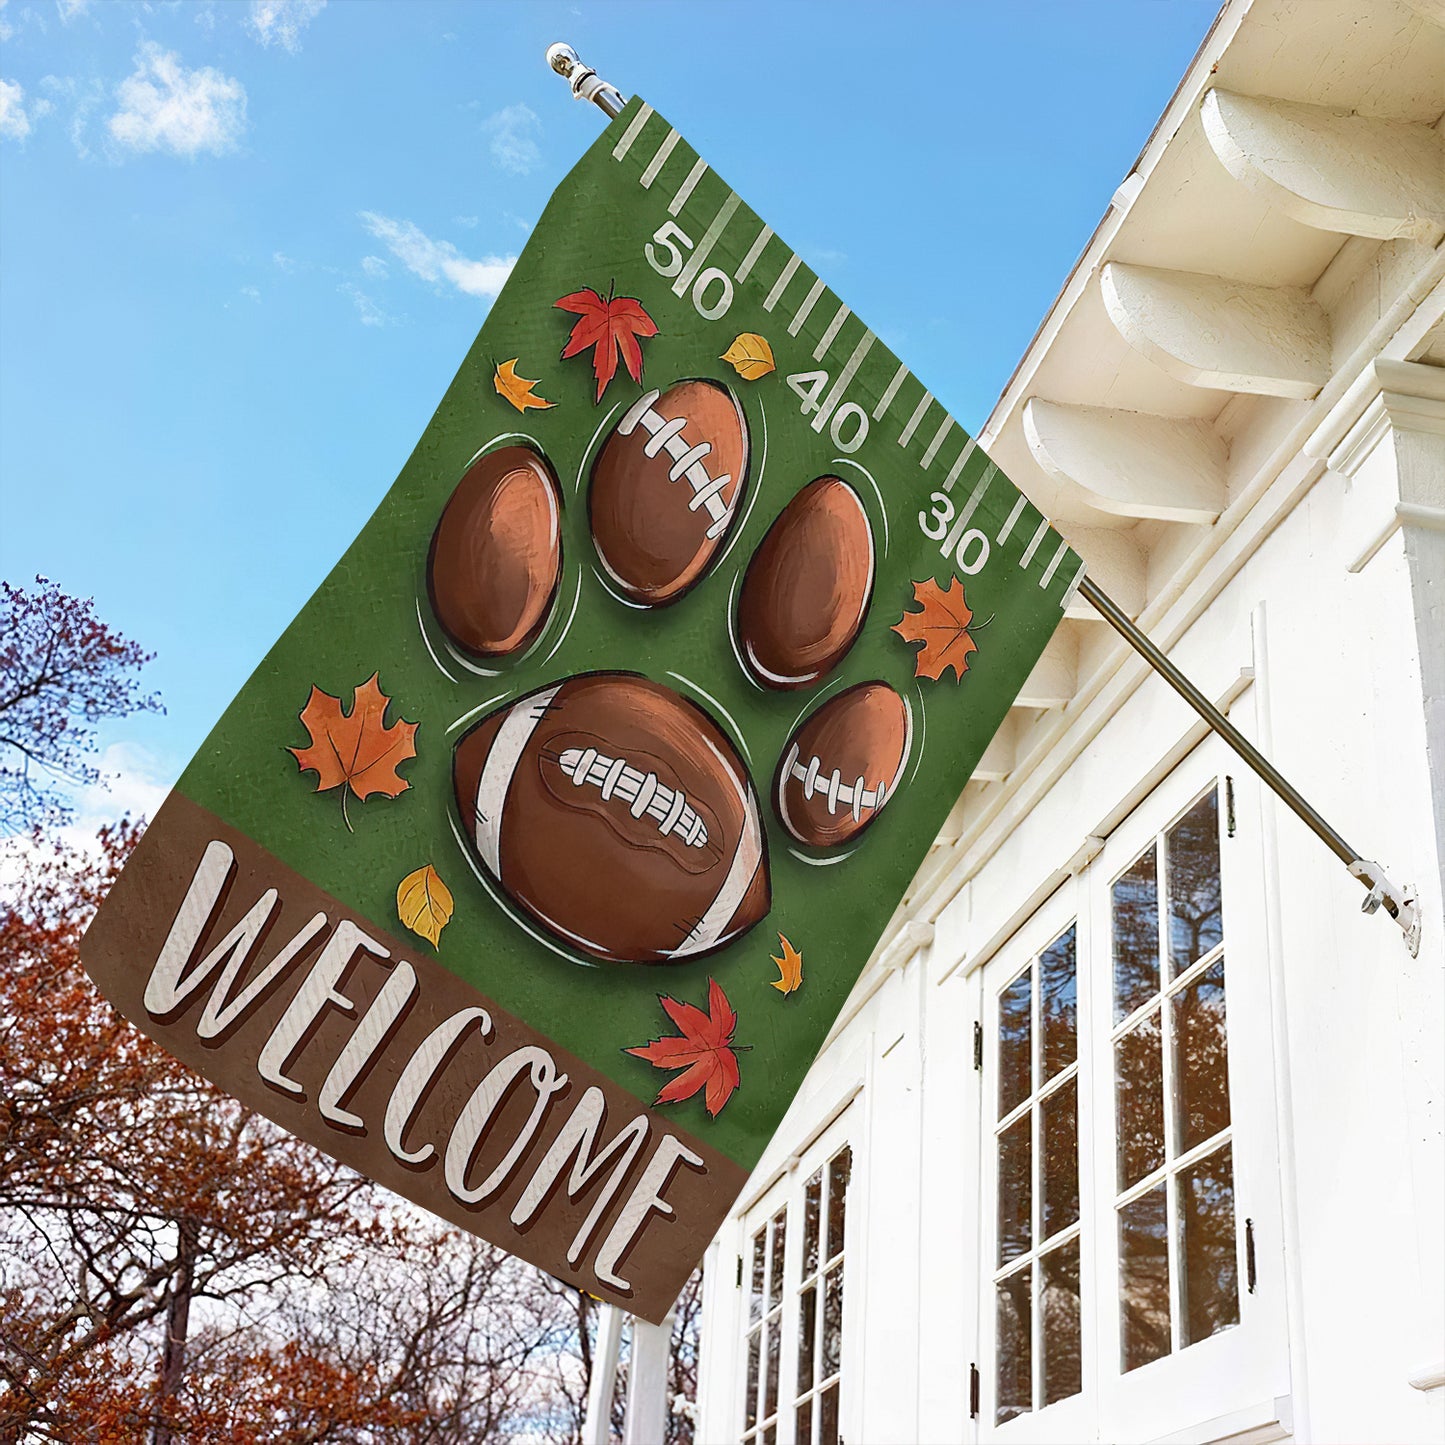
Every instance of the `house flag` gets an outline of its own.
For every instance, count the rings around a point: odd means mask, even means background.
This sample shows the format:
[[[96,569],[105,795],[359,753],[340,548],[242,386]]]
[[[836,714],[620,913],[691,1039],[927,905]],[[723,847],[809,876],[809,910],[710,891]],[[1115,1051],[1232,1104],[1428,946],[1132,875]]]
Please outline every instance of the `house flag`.
[[[650,107],[633,99],[559,187],[414,452],[373,516],[236,697],[179,779],[83,942],[84,964],[119,1010],[178,1057],[284,1128],[439,1215],[648,1320],[664,1317],[769,1141],[929,845],[1059,621],[1083,568],[1065,543],[889,349]]]

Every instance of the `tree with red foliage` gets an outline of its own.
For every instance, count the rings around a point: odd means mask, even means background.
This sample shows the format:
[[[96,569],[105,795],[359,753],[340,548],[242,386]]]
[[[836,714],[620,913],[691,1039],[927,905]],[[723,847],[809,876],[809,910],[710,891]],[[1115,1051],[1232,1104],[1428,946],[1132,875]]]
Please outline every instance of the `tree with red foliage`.
[[[65,820],[71,810],[56,785],[97,782],[100,773],[87,758],[95,752],[95,727],[102,719],[123,717],[139,711],[162,711],[158,696],[141,692],[135,673],[152,657],[97,618],[92,600],[72,597],[46,578],[37,576],[33,590],[0,581],[0,832],[13,832]]]

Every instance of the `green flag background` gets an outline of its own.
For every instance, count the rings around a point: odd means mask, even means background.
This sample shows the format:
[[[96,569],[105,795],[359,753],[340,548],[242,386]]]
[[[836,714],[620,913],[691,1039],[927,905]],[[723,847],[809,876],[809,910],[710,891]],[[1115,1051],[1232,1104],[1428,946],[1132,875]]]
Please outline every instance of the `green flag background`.
[[[675,1030],[658,1005],[662,993],[706,1007],[709,978],[719,981],[737,1014],[741,1086],[714,1119],[697,1096],[659,1111],[745,1169],[757,1162],[928,847],[1054,629],[1082,570],[1078,558],[898,360],[650,107],[633,99],[561,184],[409,461],[368,523],[231,704],[180,779],[178,789],[343,904],[431,956],[430,946],[401,931],[395,894],[402,877],[430,862],[453,893],[456,908],[434,955],[443,967],[649,1105],[670,1075],[623,1051]],[[460,844],[451,776],[453,746],[478,717],[544,684],[595,669],[640,671],[702,705],[736,741],[752,772],[768,833],[773,908],[764,922],[718,954],[666,966],[606,965],[571,956],[521,926]],[[622,413],[644,392],[687,378],[712,378],[733,389],[751,428],[751,473],[721,560],[676,606],[639,611],[614,597],[598,569],[586,508],[589,467]],[[483,667],[450,649],[428,606],[427,550],[443,506],[479,451],[521,441],[544,454],[563,496],[563,579],[546,629],[524,657]],[[750,557],[785,504],[812,478],[839,475],[861,496],[875,535],[876,578],[862,633],[840,666],[811,692],[765,692],[743,673],[730,627],[737,589]],[[798,719],[844,687],[878,678],[894,686],[913,708],[913,749],[903,781],[874,824],[841,857],[810,856],[788,839],[769,802],[774,768]],[[344,702],[374,673],[392,701],[388,719],[419,723],[405,793],[341,805],[338,791],[319,793],[287,749],[309,742],[298,718],[314,685]],[[620,368],[599,402],[589,354],[560,359],[574,319],[553,303],[582,287],[640,300],[659,330],[643,343],[643,385]],[[962,676],[916,677],[916,650],[890,629],[914,604],[914,583],[962,579],[977,646]],[[777,369],[746,381],[722,357],[743,332],[767,338]],[[519,413],[493,386],[497,367],[510,359],[552,407]],[[803,984],[787,997],[773,987],[780,933],[803,955]]]

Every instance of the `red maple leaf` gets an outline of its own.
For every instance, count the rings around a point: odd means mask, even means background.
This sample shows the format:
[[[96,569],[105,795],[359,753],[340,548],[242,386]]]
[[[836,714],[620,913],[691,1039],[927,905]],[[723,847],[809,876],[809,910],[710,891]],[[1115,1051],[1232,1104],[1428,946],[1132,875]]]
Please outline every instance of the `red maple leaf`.
[[[645,1059],[655,1067],[684,1071],[663,1086],[655,1102],[659,1104],[681,1101],[705,1089],[704,1102],[709,1115],[716,1117],[740,1083],[739,1068],[732,1041],[738,1019],[718,982],[709,978],[708,1013],[695,1006],[666,996],[659,996],[659,1001],[682,1035],[660,1038],[640,1047],[627,1048],[625,1052]]]
[[[640,339],[657,335],[657,326],[637,298],[602,296],[590,287],[559,298],[554,307],[578,315],[562,354],[564,360],[592,348],[598,402],[615,374],[619,351],[634,382],[641,383],[643,363]]]

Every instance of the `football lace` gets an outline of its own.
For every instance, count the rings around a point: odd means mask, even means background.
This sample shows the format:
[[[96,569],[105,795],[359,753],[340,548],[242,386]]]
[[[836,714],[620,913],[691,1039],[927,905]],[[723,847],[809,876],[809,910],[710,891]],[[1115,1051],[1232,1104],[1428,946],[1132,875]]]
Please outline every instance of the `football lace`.
[[[644,394],[625,414],[617,426],[618,434],[629,436],[640,424],[650,435],[644,446],[644,455],[650,459],[665,449],[673,464],[669,472],[669,482],[676,482],[684,476],[694,493],[688,505],[690,510],[706,509],[711,520],[706,534],[709,539],[719,537],[727,527],[732,511],[723,500],[721,493],[733,480],[729,473],[714,479],[702,464],[712,451],[711,443],[702,442],[689,446],[682,436],[687,424],[686,417],[664,418],[653,408],[661,393],[654,389]]]
[[[861,821],[862,811],[867,808],[875,811],[883,806],[887,796],[887,785],[881,780],[870,791],[861,775],[851,784],[843,783],[840,769],[834,768],[831,774],[823,774],[821,761],[815,754],[804,764],[801,760],[798,746],[793,744],[784,763],[784,776],[793,778],[802,784],[804,800],[810,800],[816,795],[825,795],[829,814],[836,815],[841,805],[849,807],[855,822]]]
[[[588,785],[597,787],[603,800],[610,801],[614,796],[628,804],[632,816],[639,819],[646,815],[656,820],[661,835],[674,833],[690,847],[704,847],[708,837],[706,825],[690,805],[681,789],[674,790],[662,783],[654,772],[634,769],[622,758],[612,758],[591,747],[564,749],[557,760],[561,769],[578,788]]]

